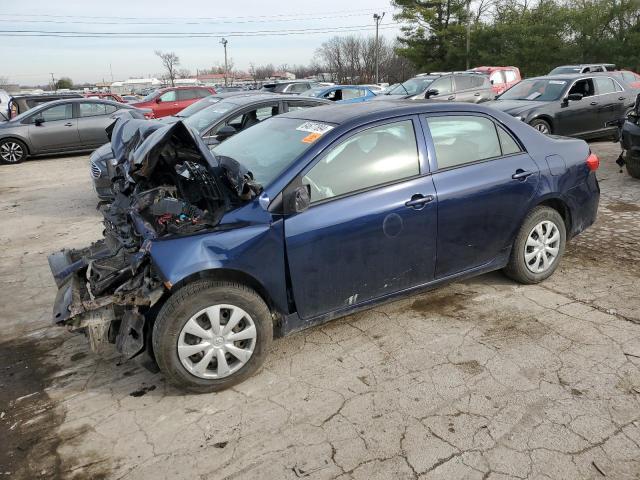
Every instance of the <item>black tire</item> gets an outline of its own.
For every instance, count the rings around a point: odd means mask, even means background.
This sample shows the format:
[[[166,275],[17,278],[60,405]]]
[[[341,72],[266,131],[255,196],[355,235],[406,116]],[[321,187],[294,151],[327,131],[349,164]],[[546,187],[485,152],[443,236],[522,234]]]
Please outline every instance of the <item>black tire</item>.
[[[628,173],[632,178],[640,179],[640,155],[632,155],[631,152],[627,151],[625,157],[625,165]]]
[[[539,206],[530,211],[523,223],[513,245],[509,261],[504,270],[505,274],[512,279],[520,283],[527,284],[535,284],[541,282],[553,274],[557,267],[564,253],[566,242],[566,227],[562,216],[555,210],[549,207]],[[559,234],[558,252],[555,258],[546,270],[538,273],[533,272],[527,265],[525,258],[525,249],[527,241],[534,228],[543,221],[548,221],[553,223],[557,227]]]
[[[207,280],[200,280],[186,285],[170,296],[159,312],[152,333],[154,354],[159,367],[169,382],[180,388],[199,393],[218,391],[226,389],[243,381],[255,373],[264,362],[273,338],[273,324],[270,310],[260,296],[250,288],[238,283]],[[201,378],[189,372],[182,363],[178,355],[178,341],[182,328],[193,315],[205,308],[219,304],[228,304],[236,306],[248,313],[253,320],[257,333],[253,353],[247,362],[235,373],[220,379]]]
[[[13,138],[8,138],[0,140],[0,164],[17,164],[25,160],[28,154],[28,150],[24,142]]]
[[[542,119],[533,119],[529,124],[529,125],[542,133],[548,134],[552,134],[552,129],[550,123]]]

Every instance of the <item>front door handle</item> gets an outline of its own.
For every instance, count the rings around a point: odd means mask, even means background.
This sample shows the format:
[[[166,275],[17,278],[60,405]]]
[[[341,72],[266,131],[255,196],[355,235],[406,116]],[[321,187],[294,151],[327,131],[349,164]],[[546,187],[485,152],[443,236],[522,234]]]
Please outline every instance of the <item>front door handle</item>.
[[[477,92],[473,95],[476,96],[480,96],[480,92]]]
[[[434,200],[434,196],[430,195],[414,194],[409,201],[405,202],[405,206],[411,208],[418,210],[422,209],[428,203]]]
[[[626,99],[626,97],[621,97],[623,96],[617,98],[619,99],[617,100],[622,101]]]
[[[515,173],[512,175],[512,179],[517,180],[527,180],[525,179],[534,173],[535,172],[530,171],[526,171],[522,169],[517,169]]]
[[[448,100],[454,100],[455,98],[455,96],[453,95],[451,96],[450,97],[449,95]]]
[[[73,124],[71,123],[67,123],[65,124],[64,125],[64,126],[69,127],[73,126]]]
[[[598,104],[597,103],[596,101],[592,101],[591,103],[590,101],[590,105],[594,106]]]

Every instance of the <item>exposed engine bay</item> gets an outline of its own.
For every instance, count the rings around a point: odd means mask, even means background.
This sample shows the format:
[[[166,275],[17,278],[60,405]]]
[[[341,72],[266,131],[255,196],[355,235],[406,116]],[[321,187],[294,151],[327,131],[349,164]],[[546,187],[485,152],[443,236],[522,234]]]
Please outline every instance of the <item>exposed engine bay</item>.
[[[108,167],[115,199],[111,202],[102,202],[97,206],[104,218],[104,238],[87,248],[76,250],[64,250],[49,256],[50,266],[59,289],[53,311],[54,323],[87,333],[92,349],[99,351],[105,343],[115,343],[118,350],[129,359],[143,350],[148,330],[145,326],[145,316],[166,293],[166,287],[150,262],[149,251],[153,240],[164,237],[188,235],[216,229],[225,213],[259,194],[263,188],[253,180],[253,175],[232,159],[224,157],[216,158],[196,133],[180,122],[170,125],[152,121],[120,118],[108,130],[115,162]]]

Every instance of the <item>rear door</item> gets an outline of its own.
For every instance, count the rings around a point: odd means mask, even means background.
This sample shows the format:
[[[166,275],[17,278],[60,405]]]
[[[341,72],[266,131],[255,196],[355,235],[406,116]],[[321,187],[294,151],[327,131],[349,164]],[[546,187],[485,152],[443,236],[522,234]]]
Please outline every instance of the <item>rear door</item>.
[[[620,85],[610,77],[603,76],[594,77],[595,86],[598,99],[598,112],[600,124],[600,128],[605,128],[606,123],[615,120],[621,119],[625,117],[627,100],[627,96]]]
[[[77,125],[77,120],[73,116],[73,103],[62,103],[47,108],[28,118],[26,121],[29,125],[28,129],[30,141],[35,153],[51,152],[76,148],[80,147],[80,140]],[[41,124],[36,125],[36,119],[44,120]]]
[[[336,311],[433,280],[436,233],[436,201],[433,183],[428,171],[421,176],[421,165],[426,166],[426,155],[417,118],[406,117],[366,126],[342,137],[331,146],[304,171],[299,180],[311,190],[311,206],[303,212],[285,218],[285,239],[295,303],[301,318],[308,319],[332,311]]]
[[[88,147],[93,146],[99,146],[109,141],[105,130],[107,126],[113,122],[111,115],[118,109],[115,106],[103,103],[93,102],[88,101],[76,104],[78,110],[76,116],[77,120],[78,132],[81,144]]]
[[[175,113],[185,108],[193,103],[199,99],[198,93],[198,89],[178,89],[177,92],[177,96],[179,109]]]
[[[510,243],[531,205],[539,180],[539,172],[535,163],[510,133],[487,115],[457,114],[430,115],[423,117],[425,128],[430,136],[430,155],[432,159],[433,179],[438,198],[437,253],[435,278],[439,279],[488,264],[501,254],[508,254]]]

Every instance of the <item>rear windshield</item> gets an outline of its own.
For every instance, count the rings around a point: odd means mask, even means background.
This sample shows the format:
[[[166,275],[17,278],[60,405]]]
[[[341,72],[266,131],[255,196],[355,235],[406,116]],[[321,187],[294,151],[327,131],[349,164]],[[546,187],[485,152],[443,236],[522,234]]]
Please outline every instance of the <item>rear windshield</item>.
[[[568,66],[570,67],[558,67],[552,70],[548,75],[566,74],[570,74],[581,73],[582,69],[582,67],[578,66],[573,66],[575,67]]]

